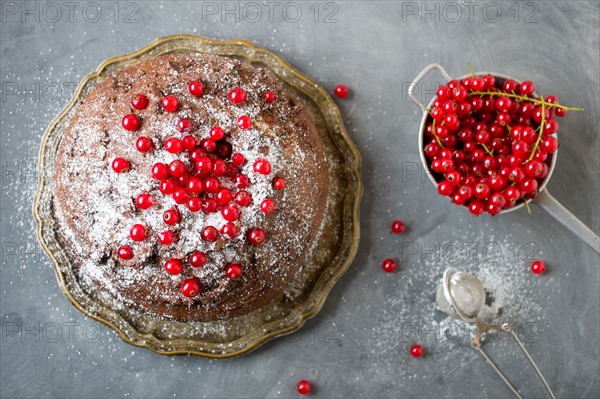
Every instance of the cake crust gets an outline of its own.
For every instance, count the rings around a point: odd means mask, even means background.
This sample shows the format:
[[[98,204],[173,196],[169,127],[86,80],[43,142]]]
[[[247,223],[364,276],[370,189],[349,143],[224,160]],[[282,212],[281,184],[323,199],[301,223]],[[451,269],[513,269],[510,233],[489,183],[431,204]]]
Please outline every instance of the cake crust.
[[[58,222],[58,238],[69,254],[78,279],[85,290],[94,295],[105,291],[127,306],[168,319],[183,321],[208,321],[242,315],[262,306],[279,295],[312,253],[318,241],[327,205],[328,179],[327,165],[321,141],[309,114],[299,99],[286,92],[282,84],[265,70],[231,58],[193,54],[176,54],[152,58],[108,76],[84,100],[59,145],[55,168],[55,192],[53,203]],[[251,179],[247,190],[252,195],[253,205],[241,209],[238,235],[231,240],[221,236],[213,243],[201,239],[201,228],[211,225],[219,230],[226,222],[220,213],[191,212],[183,205],[177,205],[182,219],[176,226],[167,226],[162,219],[163,212],[176,206],[173,198],[158,191],[159,182],[151,176],[152,164],[180,159],[190,166],[189,156],[182,154],[172,154],[164,150],[163,143],[169,137],[183,138],[186,134],[177,131],[177,121],[183,117],[191,119],[195,129],[190,133],[199,141],[207,137],[211,126],[221,126],[233,151],[242,153],[247,161],[239,170]],[[181,282],[194,277],[202,287],[197,297],[189,298],[181,294]],[[131,241],[129,230],[137,222],[149,228],[150,236],[142,242]],[[133,112],[142,120],[139,129],[133,132],[122,129],[121,118]],[[163,264],[170,258],[180,259],[184,266],[181,274],[174,276],[164,272]],[[247,238],[248,229],[258,227],[265,231],[267,238],[262,245],[252,245]],[[132,167],[127,173],[116,174],[110,166],[115,157],[127,158]],[[267,176],[253,172],[254,161],[260,158],[269,159],[273,171]],[[136,208],[135,197],[143,192],[151,194],[155,202],[149,210]],[[242,277],[233,280],[225,275],[225,265],[236,261],[243,265]],[[139,136],[146,136],[154,142],[155,149],[145,154],[137,151],[135,144]],[[165,112],[160,103],[165,95],[176,96],[180,104],[177,112]],[[237,106],[229,101],[228,93],[238,86],[247,92],[247,100]],[[193,251],[206,252],[207,262],[203,267],[193,267],[186,261]],[[131,108],[131,98],[139,92],[147,96],[149,103],[146,109],[138,111]],[[173,230],[177,238],[173,245],[160,245],[156,235],[168,229]],[[203,81],[205,88],[204,95],[198,98],[189,93],[187,83],[193,80]],[[272,198],[277,206],[274,213],[266,215],[258,206],[266,198]],[[132,259],[122,260],[117,253],[121,245],[131,245],[134,255]],[[254,123],[249,130],[241,130],[236,125],[241,115],[248,115]],[[280,176],[286,180],[285,190],[274,190],[271,180]],[[262,97],[267,89],[276,93],[276,100],[267,104]],[[222,187],[237,190],[234,181],[219,177]]]

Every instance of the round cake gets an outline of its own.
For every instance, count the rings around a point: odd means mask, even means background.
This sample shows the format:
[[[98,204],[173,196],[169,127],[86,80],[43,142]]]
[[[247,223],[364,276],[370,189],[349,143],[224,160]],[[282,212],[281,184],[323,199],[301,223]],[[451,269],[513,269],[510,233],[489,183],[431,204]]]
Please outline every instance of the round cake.
[[[159,317],[182,321],[205,321],[234,317],[251,311],[282,295],[285,288],[311,256],[319,240],[327,209],[328,171],[322,143],[310,114],[300,99],[286,91],[282,83],[264,69],[227,57],[193,54],[172,54],[144,60],[129,68],[110,74],[84,99],[60,143],[55,168],[53,208],[58,222],[58,238],[68,253],[80,284],[91,295],[109,294],[120,303]]]

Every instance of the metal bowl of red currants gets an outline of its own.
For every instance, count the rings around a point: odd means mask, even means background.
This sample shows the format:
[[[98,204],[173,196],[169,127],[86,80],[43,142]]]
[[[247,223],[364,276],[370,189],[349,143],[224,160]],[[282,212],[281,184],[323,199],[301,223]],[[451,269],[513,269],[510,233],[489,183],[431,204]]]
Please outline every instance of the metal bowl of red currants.
[[[512,77],[496,73],[472,73],[453,79],[439,64],[431,64],[424,68],[409,86],[408,93],[412,100],[423,109],[419,138],[419,153],[427,175],[439,193],[476,216],[486,213],[492,215],[508,213],[524,206],[529,209],[528,203],[533,200],[581,238],[598,251],[598,237],[549,194],[545,188],[555,168],[559,143],[557,138],[558,126],[557,119],[566,116],[569,111],[582,110],[561,105],[555,95],[544,97],[536,93],[534,83],[530,81],[518,81]],[[425,106],[416,95],[418,85],[432,70],[437,70],[447,82],[437,88],[434,98]]]

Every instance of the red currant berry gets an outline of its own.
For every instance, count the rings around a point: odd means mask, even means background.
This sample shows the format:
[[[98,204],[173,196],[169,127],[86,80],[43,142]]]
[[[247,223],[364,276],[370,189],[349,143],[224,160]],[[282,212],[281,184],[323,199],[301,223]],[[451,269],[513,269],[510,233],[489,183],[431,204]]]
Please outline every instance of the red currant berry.
[[[147,137],[143,136],[142,136],[137,139],[136,143],[136,147],[138,151],[144,153],[148,152],[153,149],[154,145],[151,139]]]
[[[201,233],[201,235],[202,239],[209,242],[213,242],[217,240],[219,234],[216,228],[212,226],[207,226],[205,227],[204,227]]]
[[[225,272],[227,276],[231,279],[235,279],[239,278],[242,274],[242,265],[239,263],[232,263],[228,265],[227,265],[225,269]]]
[[[212,198],[206,198],[203,203],[203,211],[206,213],[213,213],[217,211],[218,205],[216,201]]]
[[[277,190],[283,190],[285,187],[285,180],[282,178],[275,178],[273,181],[273,188]]]
[[[147,193],[143,193],[138,195],[135,202],[137,207],[144,210],[149,208],[153,205],[154,201],[153,197],[149,194]]]
[[[228,95],[229,100],[234,104],[241,104],[246,101],[247,94],[245,90],[241,88],[236,88],[232,90],[231,90]]]
[[[235,179],[237,189],[238,188],[243,189],[249,186],[249,178],[245,174],[241,174],[241,173],[237,175]]]
[[[126,159],[118,157],[119,158],[115,158],[112,162],[112,169],[117,173],[122,173],[127,172],[130,168],[130,164]]]
[[[214,153],[217,149],[217,144],[214,140],[210,139],[203,139],[200,144],[202,149],[207,153]]]
[[[266,214],[270,214],[274,212],[275,210],[275,204],[273,200],[269,198],[265,198],[260,205],[260,209]]]
[[[181,177],[185,175],[186,173],[186,167],[184,163],[180,160],[173,160],[169,165],[168,169],[170,174],[174,177]]]
[[[169,175],[169,169],[165,164],[158,162],[153,165],[152,170],[152,176],[156,179],[161,181],[167,179]]]
[[[271,91],[266,91],[263,96],[266,103],[270,103],[276,100],[277,97],[275,92]]]
[[[174,225],[178,223],[179,221],[179,213],[177,210],[173,209],[168,209],[170,210],[166,210],[163,214],[163,221],[168,225]]]
[[[200,284],[194,279],[187,279],[182,282],[181,289],[181,293],[185,296],[191,298],[192,298],[198,295],[200,290]]]
[[[174,96],[164,96],[161,102],[162,106],[166,111],[171,112],[175,112],[177,109],[179,104],[178,103],[178,99]]]
[[[174,275],[178,275],[182,272],[183,268],[183,264],[182,263],[179,259],[171,258],[165,262],[164,267],[165,271],[170,274]]]
[[[218,126],[213,126],[215,127],[212,127],[209,133],[210,138],[215,141],[219,141],[219,140],[223,139],[224,135],[225,134],[223,129],[222,128]]]
[[[234,222],[238,220],[239,218],[240,213],[239,209],[237,205],[231,204],[222,208],[221,211],[222,216],[226,221],[230,222]]]
[[[167,152],[174,154],[179,153],[182,149],[182,144],[180,139],[173,137],[167,139],[164,143],[164,147]]]
[[[246,115],[243,115],[238,119],[237,124],[240,129],[245,130],[249,129],[252,125],[252,121],[251,118]]]
[[[158,237],[158,241],[162,244],[165,245],[169,245],[173,243],[175,239],[175,235],[173,231],[169,230],[168,230],[161,232]]]
[[[400,234],[404,232],[405,230],[405,225],[402,221],[398,220],[396,220],[392,222],[391,229],[392,233],[396,234]]]
[[[534,274],[539,275],[545,273],[546,269],[546,266],[544,262],[539,260],[535,260],[531,265],[531,270]]]
[[[225,205],[229,204],[232,200],[233,196],[230,189],[225,188],[221,188],[218,192],[216,196],[216,198],[217,202],[221,205]]]
[[[438,193],[444,196],[450,196],[454,193],[455,185],[451,183],[446,180],[444,180],[438,184]]]
[[[144,240],[148,237],[149,233],[147,229],[144,225],[140,224],[134,224],[130,231],[130,236],[134,241],[139,242]]]
[[[411,346],[410,351],[411,356],[418,358],[422,356],[423,354],[423,349],[421,345],[417,344]]]
[[[221,141],[217,143],[217,155],[222,159],[226,159],[230,157],[232,151],[232,147],[230,143]]]
[[[128,260],[134,257],[133,251],[131,247],[127,245],[118,248],[118,255],[121,259]]]
[[[197,197],[193,196],[188,198],[187,203],[187,208],[192,212],[197,212],[201,210],[202,208],[202,200]]]
[[[554,137],[547,137],[541,141],[541,149],[546,153],[551,154],[555,152],[559,147],[559,145],[558,140]]]
[[[132,98],[131,103],[132,107],[137,110],[141,110],[145,109],[148,105],[148,99],[145,95],[141,94],[137,94]]]
[[[238,235],[239,231],[238,227],[233,223],[229,222],[222,226],[221,231],[221,235],[225,237],[225,238],[232,239]]]
[[[217,178],[213,177],[209,177],[205,179],[204,183],[205,187],[204,190],[208,193],[214,194],[218,192],[220,189],[220,182]]]
[[[480,201],[478,200],[474,200],[469,203],[469,210],[473,215],[478,216],[482,214],[484,212],[485,208],[484,204]]]
[[[567,109],[557,107],[554,111],[556,116],[561,118],[567,115],[568,111]]]
[[[296,389],[299,394],[303,395],[307,395],[311,393],[311,384],[309,381],[305,380],[300,380],[296,385]]]
[[[132,114],[127,114],[129,115],[125,115],[122,119],[122,125],[124,129],[129,131],[133,131],[137,130],[140,124],[140,120],[139,119],[136,115]]]
[[[187,202],[189,198],[189,193],[184,188],[180,187],[176,188],[172,195],[172,196],[174,200],[177,204],[183,204]]]
[[[343,99],[347,97],[349,92],[347,87],[345,85],[339,84],[334,88],[334,92],[335,96],[341,99]]]
[[[515,81],[511,79],[507,79],[502,86],[503,91],[507,93],[512,94],[519,88],[519,84]]]
[[[205,253],[200,251],[196,251],[191,254],[189,258],[189,263],[194,267],[202,267],[206,262],[206,255]]]
[[[530,96],[534,93],[535,89],[535,84],[531,81],[523,81],[519,86],[519,93],[525,96]]]
[[[383,261],[381,266],[383,270],[387,273],[391,273],[395,271],[396,270],[398,266],[396,262],[392,259],[390,259],[388,258]]]
[[[194,81],[190,81],[188,84],[188,89],[191,94],[196,97],[201,97],[204,93],[205,88],[203,83],[201,81],[195,80]]]
[[[259,228],[253,228],[249,230],[248,235],[248,239],[250,243],[255,245],[259,245],[263,243],[265,239],[265,231]]]
[[[201,193],[204,189],[204,184],[201,178],[194,176],[192,176],[188,181],[186,186],[187,190],[188,191],[192,194],[197,194]]]
[[[212,171],[213,169],[213,163],[211,159],[208,157],[204,156],[197,160],[196,164],[196,168],[198,173],[200,177],[205,177],[209,175]]]
[[[165,195],[169,195],[173,193],[177,187],[177,186],[176,182],[172,179],[167,179],[160,182],[159,188],[160,192]]]
[[[254,163],[253,168],[254,172],[264,175],[268,175],[270,174],[272,169],[271,164],[268,160],[262,158],[258,158]]]
[[[246,161],[246,159],[244,155],[240,153],[234,153],[231,159],[234,165],[238,167],[239,167],[243,166]]]
[[[239,206],[246,207],[252,204],[252,198],[251,194],[246,191],[242,190],[241,190],[236,193],[234,200]]]
[[[182,118],[178,121],[177,126],[177,130],[182,133],[189,133],[191,132],[193,128],[193,124],[190,118]]]

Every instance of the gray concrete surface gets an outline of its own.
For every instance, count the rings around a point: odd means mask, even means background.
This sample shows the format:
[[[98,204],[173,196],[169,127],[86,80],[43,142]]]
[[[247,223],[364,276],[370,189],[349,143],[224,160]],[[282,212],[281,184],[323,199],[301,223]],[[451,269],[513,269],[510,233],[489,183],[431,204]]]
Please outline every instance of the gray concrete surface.
[[[496,71],[537,82],[542,93],[556,93],[565,104],[586,108],[561,120],[561,145],[557,168],[549,186],[550,192],[598,234],[600,230],[599,137],[600,113],[599,2],[585,2],[425,2],[360,1],[243,3],[134,1],[126,2],[2,2],[0,32],[1,120],[0,124],[2,261],[0,273],[0,397],[100,398],[235,397],[296,397],[295,382],[304,377],[314,382],[316,397],[510,397],[510,393],[469,346],[468,331],[447,319],[433,304],[435,283],[448,265],[477,273],[489,289],[488,315],[520,325],[519,333],[559,397],[599,397],[599,256],[537,206],[530,217],[524,209],[502,217],[476,219],[438,195],[419,169],[416,141],[421,112],[404,96],[406,86],[427,63],[439,62],[453,75],[466,74],[468,62],[477,70]],[[36,184],[36,162],[40,139],[46,126],[68,101],[74,85],[106,58],[135,50],[156,38],[179,32],[222,38],[244,37],[279,54],[327,88],[340,81],[350,87],[353,97],[338,102],[350,135],[362,153],[365,190],[361,213],[361,245],[354,264],[332,291],[322,311],[299,332],[276,340],[241,358],[219,362],[193,357],[168,358],[123,343],[114,332],[80,315],[59,291],[49,262],[36,243],[31,207]],[[544,390],[507,337],[496,337],[488,348],[527,398],[544,396]],[[538,258],[547,261],[550,271],[539,278],[528,272],[529,262]],[[383,275],[379,264],[386,257],[395,257],[402,265],[394,275]],[[400,237],[387,233],[393,218],[405,219],[409,230]],[[408,348],[417,341],[426,348],[425,358],[410,359]],[[432,90],[433,79],[422,90]]]

